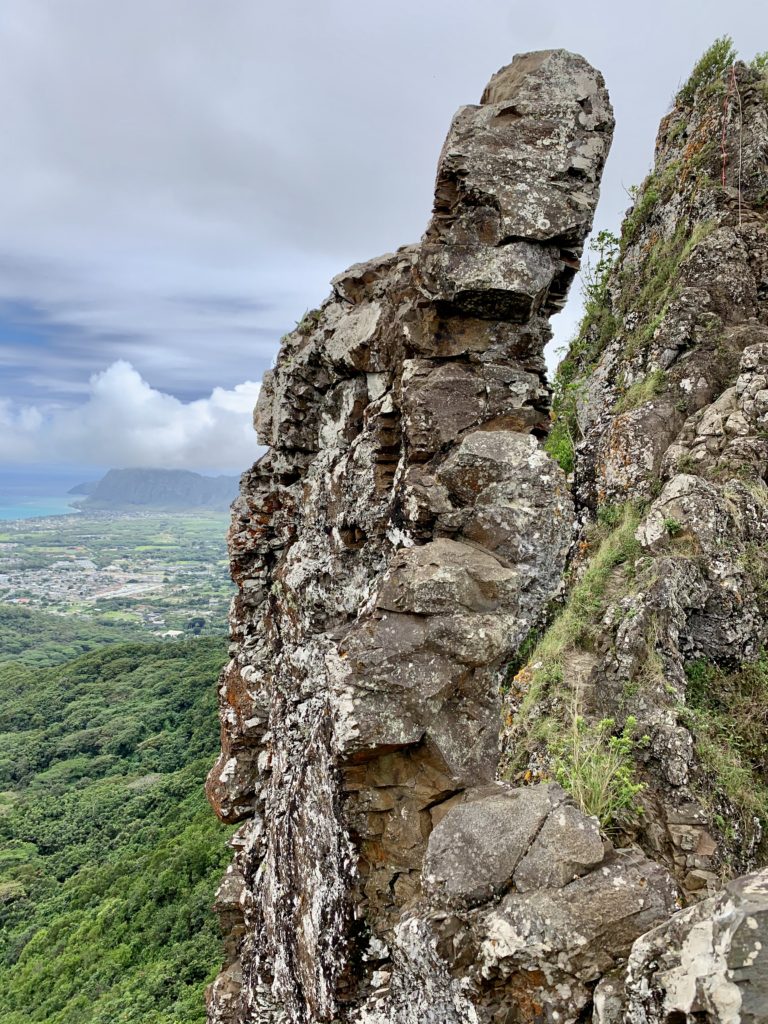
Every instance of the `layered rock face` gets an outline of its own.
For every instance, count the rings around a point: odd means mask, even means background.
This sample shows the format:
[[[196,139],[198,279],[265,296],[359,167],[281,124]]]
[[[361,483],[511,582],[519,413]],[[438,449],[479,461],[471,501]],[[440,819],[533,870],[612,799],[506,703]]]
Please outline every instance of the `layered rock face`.
[[[634,752],[643,781],[645,813],[634,828],[648,852],[675,872],[687,899],[702,898],[719,887],[722,874],[748,870],[764,862],[761,821],[768,810],[768,769],[763,752],[768,738],[764,710],[768,688],[763,688],[768,540],[768,233],[765,216],[768,193],[768,110],[764,75],[739,64],[677,104],[663,121],[656,147],[656,162],[624,224],[619,256],[560,372],[560,411],[575,438],[575,500],[585,524],[573,568],[574,593],[612,544],[611,523],[632,542],[630,554],[606,576],[583,634],[557,651],[558,682],[544,685],[530,714],[512,722],[506,739],[515,767],[545,774],[553,756],[534,737],[536,719],[562,717],[563,695],[580,689],[586,718],[638,719],[637,733],[647,738]],[[510,697],[515,711],[541,668],[536,651]],[[741,712],[751,719],[749,740],[738,724]]]
[[[768,814],[768,661],[764,658],[768,524],[768,203],[766,85],[761,70],[735,65],[684,90],[658,136],[656,169],[640,190],[616,248],[590,285],[585,324],[560,371],[553,433],[543,357],[550,315],[562,306],[591,223],[614,122],[601,76],[579,56],[552,51],[520,56],[494,76],[478,104],[458,111],[439,159],[432,219],[422,241],[335,277],[330,298],[283,340],[276,366],[264,382],[254,422],[268,453],[244,476],[230,531],[232,574],[239,587],[232,611],[232,658],[220,680],[222,753],[208,780],[208,795],[222,821],[241,824],[232,841],[234,859],[217,896],[229,961],[208,993],[209,1024],[577,1024],[693,1024],[768,1020],[764,956],[768,871],[720,885],[736,873],[765,865],[761,820]]]
[[[210,1021],[512,1021],[546,1001],[568,1020],[588,1001],[588,985],[672,906],[669,879],[635,852],[613,850],[558,786],[546,785],[523,792],[496,780],[501,670],[560,586],[573,528],[573,505],[564,475],[538,442],[548,428],[549,402],[542,352],[550,336],[548,317],[562,305],[592,219],[614,122],[601,76],[579,56],[554,51],[520,56],[492,78],[479,105],[461,108],[451,126],[438,166],[434,215],[422,242],[353,268],[334,279],[331,297],[284,339],[274,371],[265,379],[254,422],[269,453],[244,476],[230,534],[233,576],[239,586],[232,617],[234,655],[221,680],[222,754],[209,779],[208,794],[223,821],[244,821],[234,840],[235,859],[218,897],[233,960],[210,991]],[[593,908],[602,901],[616,927],[594,927]],[[541,963],[543,950],[559,951],[552,964]]]

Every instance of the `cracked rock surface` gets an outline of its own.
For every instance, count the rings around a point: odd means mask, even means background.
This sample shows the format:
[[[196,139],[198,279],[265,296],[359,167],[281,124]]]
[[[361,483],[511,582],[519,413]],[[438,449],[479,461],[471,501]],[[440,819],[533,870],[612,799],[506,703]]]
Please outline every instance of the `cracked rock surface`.
[[[543,447],[552,423],[543,352],[590,230],[614,123],[602,77],[580,56],[559,50],[520,55],[492,77],[480,100],[455,114],[438,164],[432,219],[421,242],[353,267],[333,279],[331,296],[283,339],[275,367],[264,380],[253,422],[268,453],[244,474],[228,537],[234,581],[231,658],[219,681],[222,754],[207,779],[208,796],[221,820],[239,825],[216,903],[226,938],[226,965],[208,992],[208,1024],[751,1024],[768,1020],[768,881],[761,816],[718,776],[717,759],[737,754],[745,777],[768,794],[768,719],[760,701],[746,714],[749,674],[768,638],[768,170],[768,83],[761,71],[736,63],[726,77],[680,96],[659,131],[654,172],[639,191],[598,298],[566,360],[572,474],[568,478]],[[568,707],[575,736],[614,736],[631,720],[624,784],[637,780],[635,817],[590,817],[556,781],[566,783]],[[723,747],[728,699],[740,704],[742,732]]]
[[[422,242],[356,266],[333,279],[331,296],[283,340],[275,368],[265,378],[254,418],[260,439],[270,450],[243,478],[230,529],[231,571],[239,589],[232,608],[232,658],[219,683],[223,751],[208,780],[208,796],[223,821],[243,823],[233,839],[234,859],[217,898],[231,959],[208,993],[210,1024],[335,1021],[367,1022],[523,1021],[545,1003],[574,1020],[603,964],[669,910],[669,882],[651,863],[613,850],[556,785],[515,790],[497,781],[501,670],[560,587],[573,529],[573,502],[563,473],[539,444],[548,427],[550,395],[542,352],[550,336],[548,317],[562,306],[592,220],[614,121],[602,78],[582,57],[560,50],[521,55],[494,76],[478,104],[462,108],[453,120],[438,165],[433,216]],[[604,900],[629,908],[615,929],[586,927],[576,950],[571,928]],[[533,940],[557,959],[540,965],[528,948]],[[542,897],[562,910],[541,919],[535,906]]]

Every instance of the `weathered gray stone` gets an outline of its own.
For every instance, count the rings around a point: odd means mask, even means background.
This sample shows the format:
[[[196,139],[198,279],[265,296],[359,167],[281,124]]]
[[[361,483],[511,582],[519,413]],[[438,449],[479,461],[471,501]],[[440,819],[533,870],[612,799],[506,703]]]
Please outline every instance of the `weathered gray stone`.
[[[460,611],[490,613],[515,609],[519,590],[518,574],[482,549],[444,538],[419,547],[401,549],[392,560],[382,583],[377,603],[382,610],[420,615],[433,615]]]
[[[440,903],[450,906],[476,906],[499,895],[511,885],[517,866],[526,855],[553,809],[566,802],[565,793],[557,786],[543,786],[520,789],[498,784],[468,791],[464,800],[453,805],[431,832],[424,864],[424,890]]]
[[[495,77],[482,104],[462,109],[454,120],[438,171],[433,218],[422,243],[353,267],[333,280],[333,295],[283,339],[275,367],[265,378],[254,421],[268,454],[244,475],[229,535],[233,579],[239,585],[231,616],[234,657],[221,682],[222,754],[207,783],[210,800],[223,820],[245,820],[230,876],[244,879],[236,907],[222,889],[221,916],[230,925],[229,966],[209,992],[209,1024],[303,1024],[334,1020],[375,1024],[481,1021],[477,1007],[507,998],[484,989],[479,974],[445,954],[435,916],[446,885],[421,887],[429,842],[438,861],[438,839],[478,801],[469,791],[485,786],[504,797],[484,800],[500,849],[485,849],[486,878],[455,898],[463,910],[479,900],[497,898],[552,807],[565,799],[556,786],[519,793],[497,783],[501,670],[559,588],[572,533],[573,509],[564,474],[541,448],[550,406],[542,351],[550,336],[548,317],[562,302],[592,220],[613,122],[602,78],[582,58],[561,51],[525,55]],[[582,852],[571,850],[560,877],[587,867]],[[505,806],[526,814],[506,836]]]
[[[427,252],[423,268],[425,289],[435,301],[444,303],[467,315],[490,319],[524,323],[536,313],[546,298],[558,268],[551,254],[544,248],[525,242],[514,242],[497,249],[482,245],[453,244],[436,248],[433,252]]]
[[[515,870],[514,880],[516,889],[521,892],[550,887],[561,888],[577,877],[585,874],[603,861],[605,854],[604,844],[596,819],[587,817],[570,803],[563,803],[550,814],[522,861]]]
[[[624,975],[613,983],[605,999],[596,1002],[595,1024],[694,1024],[705,1021],[715,1024],[761,1024],[768,1019],[768,872],[762,871],[727,883],[722,893],[679,913],[634,942]]]
[[[458,244],[477,241],[496,246],[520,238],[580,242],[591,217],[595,193],[608,148],[613,120],[601,79],[583,59],[560,49],[522,55],[495,75],[483,93],[481,107],[463,107],[455,116],[441,156],[436,185],[435,218],[428,235]],[[554,127],[560,123],[575,123],[575,132],[566,140]]]
[[[623,850],[613,852],[601,866],[560,889],[545,888],[523,894],[511,893],[496,908],[487,912],[478,927],[485,937],[481,946],[482,974],[507,978],[526,972],[543,972],[536,985],[536,1003],[546,1006],[547,1019],[576,1022],[592,997],[586,986],[612,970],[626,957],[635,939],[657,923],[668,918],[675,905],[675,888],[665,870],[635,851]]]

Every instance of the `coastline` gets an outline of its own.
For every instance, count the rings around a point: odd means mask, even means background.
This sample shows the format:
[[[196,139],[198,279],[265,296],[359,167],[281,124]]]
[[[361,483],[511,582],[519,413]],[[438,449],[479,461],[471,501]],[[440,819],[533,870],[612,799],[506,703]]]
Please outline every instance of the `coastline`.
[[[33,497],[11,500],[6,505],[0,497],[0,522],[10,522],[75,514],[79,514],[80,510],[71,504],[72,499],[65,496],[57,496],[53,497]]]

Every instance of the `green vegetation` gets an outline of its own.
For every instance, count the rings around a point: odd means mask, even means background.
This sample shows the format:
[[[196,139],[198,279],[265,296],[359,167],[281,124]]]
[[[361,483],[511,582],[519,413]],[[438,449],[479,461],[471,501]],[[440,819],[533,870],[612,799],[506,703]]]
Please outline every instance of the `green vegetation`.
[[[305,312],[300,320],[296,324],[296,331],[303,336],[310,335],[319,322],[322,316],[322,309],[313,309]]]
[[[587,567],[570,591],[562,609],[533,650],[527,666],[523,669],[526,691],[521,714],[533,708],[540,701],[548,687],[562,682],[564,661],[569,652],[590,649],[596,629],[605,610],[608,585],[618,568],[626,579],[633,578],[635,560],[640,553],[640,546],[634,535],[641,516],[632,502],[624,506],[615,507],[610,515],[615,525],[598,522],[593,539],[594,550]]]
[[[685,707],[681,708],[681,717],[694,736],[696,749],[707,776],[709,802],[713,803],[723,794],[740,813],[742,827],[749,834],[754,832],[753,818],[758,818],[764,831],[768,825],[768,654],[763,651],[755,661],[742,663],[736,670],[728,671],[705,660],[694,660],[686,666],[687,686]]]
[[[764,617],[768,617],[768,546],[753,542],[745,545],[744,549],[738,560],[739,565],[746,571],[749,576],[753,586],[760,611]],[[760,501],[765,501],[765,496],[763,490],[754,487],[754,478],[746,486],[754,488],[753,495]]]
[[[676,102],[682,105],[690,106],[693,102],[697,92],[701,90],[712,91],[719,86],[724,86],[724,77],[726,73],[733,65],[738,57],[730,36],[722,36],[717,39],[705,52],[694,67],[693,71],[676,96]]]
[[[629,245],[636,241],[642,227],[647,223],[658,206],[670,200],[675,191],[680,189],[681,185],[689,181],[694,188],[711,181],[706,171],[706,166],[716,146],[711,140],[704,143],[694,140],[690,147],[686,147],[687,157],[668,161],[662,170],[654,170],[647,177],[640,188],[636,189],[634,205],[623,222],[620,244],[620,250],[623,254]],[[685,121],[679,121],[677,128],[678,135],[685,129]]]
[[[662,369],[656,369],[631,385],[618,400],[615,406],[615,412],[624,413],[639,407],[663,391],[666,383],[666,375]]]
[[[610,310],[608,288],[611,274],[616,263],[619,243],[617,237],[608,231],[601,231],[590,243],[590,248],[596,259],[587,264],[583,272],[582,290],[584,301],[584,314],[577,337],[571,344],[565,357],[558,366],[554,383],[552,426],[544,447],[567,474],[574,469],[574,440],[579,434],[576,412],[578,395],[586,374],[593,366],[606,346],[615,335],[617,325]]]
[[[625,353],[629,359],[649,344],[678,293],[680,273],[682,266],[699,243],[714,230],[714,222],[708,221],[696,224],[692,230],[684,221],[679,221],[672,237],[666,239],[660,236],[653,239],[643,262],[640,274],[634,282],[626,281],[621,300],[621,310],[625,315],[630,312],[640,316],[641,324],[630,336],[625,345]]]
[[[103,615],[91,619],[80,616],[68,616],[48,614],[22,606],[0,604],[0,665],[7,660],[14,660],[30,666],[46,666],[64,662],[102,646],[139,638],[140,630],[132,621],[120,622]]]
[[[573,473],[575,466],[575,449],[573,437],[571,433],[571,426],[570,417],[561,409],[553,412],[553,422],[544,445],[545,450],[552,456],[566,474]]]
[[[602,230],[590,242],[590,250],[595,257],[594,261],[588,261],[583,271],[582,292],[584,303],[584,315],[577,338],[571,347],[569,357],[577,355],[581,364],[590,365],[594,363],[615,334],[616,323],[610,312],[609,285],[619,254],[619,239],[610,231]]]
[[[632,760],[634,722],[630,720],[617,731],[613,719],[592,724],[584,720],[573,707],[581,682],[578,670],[579,657],[592,650],[609,602],[634,582],[640,546],[634,535],[640,519],[640,511],[633,503],[601,507],[589,544],[592,551],[588,564],[571,588],[564,605],[545,632],[529,644],[527,661],[508,686],[519,701],[518,713],[510,724],[515,755],[507,774],[513,778],[520,764],[525,762],[533,746],[543,744],[549,752],[557,779],[570,791],[587,813],[598,815],[605,829],[626,825],[637,812],[637,796],[642,786],[635,781]]]
[[[645,786],[636,779],[634,758],[636,719],[628,717],[622,730],[617,733],[615,719],[607,718],[589,725],[574,706],[569,727],[557,742],[554,768],[556,780],[570,793],[584,814],[597,816],[603,831],[608,832],[622,826],[629,826],[643,813],[638,798]]]
[[[618,335],[625,323],[635,324],[624,341],[624,359],[631,360],[648,347],[678,293],[681,268],[698,244],[714,229],[714,222],[698,223],[682,212],[673,230],[663,233],[648,226],[659,206],[667,202],[682,185],[692,194],[715,183],[711,166],[718,144],[704,122],[694,137],[689,138],[675,159],[661,160],[658,169],[649,174],[641,187],[630,190],[635,203],[623,223],[620,239],[604,230],[589,245],[596,258],[583,272],[584,315],[578,333],[556,371],[553,404],[553,424],[545,447],[567,473],[574,470],[574,448],[580,437],[576,408],[587,379],[609,343]],[[677,98],[678,107],[669,126],[669,140],[679,139],[690,130],[686,110],[696,94],[711,95],[724,83],[724,75],[737,58],[731,39],[725,36],[714,43],[701,58]],[[637,408],[660,391],[664,381],[660,371],[654,371],[641,383],[633,384],[619,400],[616,411],[622,412]],[[643,244],[639,259],[633,260],[632,269],[616,274],[617,258],[642,237]],[[762,74],[766,66],[765,54],[755,56],[751,66]]]
[[[648,220],[651,213],[662,198],[662,192],[655,174],[651,173],[646,179],[642,187],[637,190],[634,205],[626,217],[622,225],[621,242],[621,250],[624,251],[635,239],[641,226]]]
[[[671,537],[676,537],[683,531],[684,527],[682,523],[673,517],[668,517],[664,519],[664,527],[667,533]]]
[[[12,1024],[203,1024],[203,989],[222,957],[216,923],[210,909],[216,884],[228,860],[227,831],[217,824],[205,801],[201,785],[217,748],[214,680],[227,652],[223,637],[165,643],[114,645],[55,667],[41,668],[10,662],[0,665],[0,1020]]]

